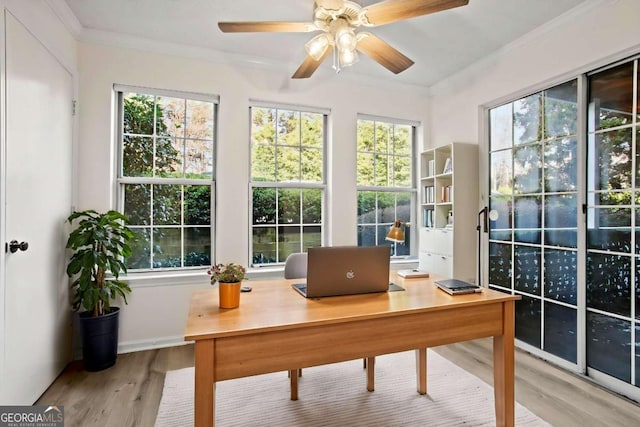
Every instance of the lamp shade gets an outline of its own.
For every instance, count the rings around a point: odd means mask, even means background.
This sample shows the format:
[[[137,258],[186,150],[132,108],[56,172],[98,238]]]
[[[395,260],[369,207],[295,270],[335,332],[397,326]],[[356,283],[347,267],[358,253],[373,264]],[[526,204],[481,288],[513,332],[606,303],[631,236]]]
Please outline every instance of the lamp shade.
[[[309,41],[305,44],[305,48],[310,56],[314,58],[317,62],[320,60],[328,48],[331,43],[331,39],[325,32],[316,36]]]
[[[390,230],[386,237],[386,240],[395,242],[400,243],[404,243],[405,239],[404,233],[402,229],[402,224],[400,220],[396,220],[393,226],[391,226]]]

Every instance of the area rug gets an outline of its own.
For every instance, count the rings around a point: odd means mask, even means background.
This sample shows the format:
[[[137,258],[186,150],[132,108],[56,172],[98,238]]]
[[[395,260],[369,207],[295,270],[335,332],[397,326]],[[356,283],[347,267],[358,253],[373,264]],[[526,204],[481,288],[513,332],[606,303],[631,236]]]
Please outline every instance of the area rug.
[[[300,426],[304,427],[333,426],[495,426],[493,388],[461,368],[429,350],[428,363],[427,396],[416,393],[415,352],[406,352],[376,357],[375,370],[375,392],[366,391],[366,374],[361,359],[352,361],[304,369],[299,382],[299,401],[289,400],[289,381],[286,371],[219,382],[216,386],[216,426]],[[193,426],[194,371],[192,367],[167,373],[155,427]],[[515,412],[517,426],[550,426],[517,402]]]

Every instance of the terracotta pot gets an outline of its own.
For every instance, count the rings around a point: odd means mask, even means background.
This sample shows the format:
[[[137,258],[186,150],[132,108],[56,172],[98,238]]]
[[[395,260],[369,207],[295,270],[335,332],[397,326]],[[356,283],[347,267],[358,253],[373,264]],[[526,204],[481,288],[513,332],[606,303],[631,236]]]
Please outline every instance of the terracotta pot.
[[[220,308],[235,308],[239,306],[240,298],[241,282],[229,283],[222,283],[218,282],[219,292],[219,304]]]

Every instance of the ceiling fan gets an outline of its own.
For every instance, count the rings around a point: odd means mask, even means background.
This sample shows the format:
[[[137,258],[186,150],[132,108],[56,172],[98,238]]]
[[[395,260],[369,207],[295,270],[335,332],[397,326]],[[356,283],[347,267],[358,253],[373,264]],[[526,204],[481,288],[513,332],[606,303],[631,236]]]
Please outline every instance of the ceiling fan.
[[[315,6],[313,22],[287,22],[271,21],[249,22],[219,22],[218,26],[224,33],[243,32],[321,32],[305,44],[308,55],[291,78],[309,78],[316,70],[326,57],[333,53],[333,67],[338,73],[343,68],[354,64],[358,59],[358,51],[368,56],[395,74],[402,72],[414,64],[412,60],[374,34],[366,31],[355,31],[362,27],[374,27],[457,7],[467,5],[469,0],[386,0],[364,7],[351,0],[315,0]]]

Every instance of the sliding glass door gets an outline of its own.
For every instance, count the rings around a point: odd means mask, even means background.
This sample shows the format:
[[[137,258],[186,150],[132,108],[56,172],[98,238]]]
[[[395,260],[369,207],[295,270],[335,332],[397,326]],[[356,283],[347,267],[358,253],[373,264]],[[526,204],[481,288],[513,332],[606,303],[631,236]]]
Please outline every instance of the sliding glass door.
[[[586,75],[489,110],[489,207],[499,213],[498,220],[490,222],[488,250],[488,280],[490,288],[523,297],[516,305],[516,337],[522,347],[571,369],[583,371],[608,387],[634,398],[640,398],[640,76],[639,59],[633,59]]]
[[[586,359],[588,368],[601,372],[632,385],[640,386],[640,237],[638,230],[640,223],[640,170],[638,163],[638,137],[640,130],[638,123],[638,60],[616,66],[589,76],[587,193],[586,244]]]

